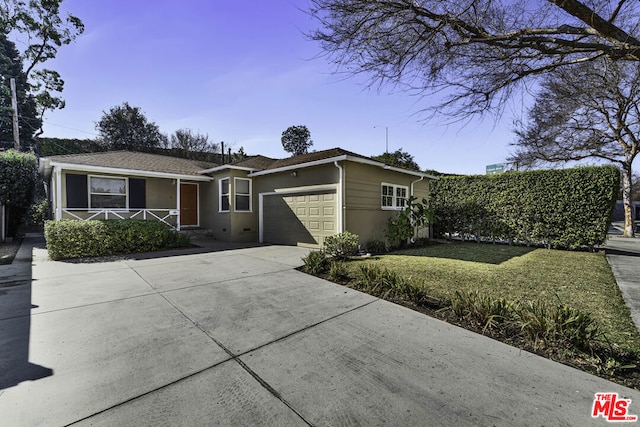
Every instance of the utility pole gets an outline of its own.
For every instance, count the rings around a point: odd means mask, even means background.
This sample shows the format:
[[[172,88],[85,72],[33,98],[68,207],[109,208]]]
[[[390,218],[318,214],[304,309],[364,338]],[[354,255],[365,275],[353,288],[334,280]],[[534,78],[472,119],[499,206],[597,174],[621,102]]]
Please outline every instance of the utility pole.
[[[385,138],[386,144],[385,149],[385,153],[388,153],[388,126],[385,126]]]
[[[18,116],[17,97],[15,78],[10,78],[10,83],[12,98],[13,122],[14,149],[19,152],[20,150],[19,131]]]
[[[388,153],[388,138],[389,140],[388,126],[385,126],[385,143],[386,141],[385,149],[385,153]],[[382,126],[374,126],[374,128],[378,128]]]

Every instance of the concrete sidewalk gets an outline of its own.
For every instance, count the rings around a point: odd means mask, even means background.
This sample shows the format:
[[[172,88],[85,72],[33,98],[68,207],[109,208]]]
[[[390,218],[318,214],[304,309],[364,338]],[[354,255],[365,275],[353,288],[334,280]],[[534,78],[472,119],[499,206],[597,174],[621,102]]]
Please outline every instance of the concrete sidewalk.
[[[624,299],[631,312],[631,316],[637,328],[640,330],[640,238],[625,238],[621,237],[622,232],[613,232],[609,234],[606,244],[604,247],[607,258]]]
[[[488,426],[541,425],[568,426],[607,425],[605,419],[590,417],[595,392],[616,392],[632,401],[628,412],[640,415],[640,393],[359,292],[295,271],[307,249],[275,246],[146,259],[124,259],[90,263],[52,262],[36,243],[30,277],[24,284],[0,289],[0,422],[3,426],[118,425],[309,425]],[[23,286],[22,292],[2,292]]]

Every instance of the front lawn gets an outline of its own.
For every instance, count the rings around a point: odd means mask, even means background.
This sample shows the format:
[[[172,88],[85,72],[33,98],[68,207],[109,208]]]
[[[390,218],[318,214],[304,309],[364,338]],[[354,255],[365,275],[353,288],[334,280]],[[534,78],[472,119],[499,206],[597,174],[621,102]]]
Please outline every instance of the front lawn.
[[[591,315],[598,326],[597,344],[603,348],[616,349],[611,359],[603,360],[601,365],[593,364],[588,354],[568,354],[561,349],[548,349],[539,353],[610,378],[617,377],[618,381],[636,388],[640,385],[639,370],[625,366],[636,362],[640,353],[640,335],[634,325],[606,259],[604,253],[574,252],[504,245],[452,242],[410,249],[373,257],[348,261],[342,267],[340,282],[347,285],[362,288],[356,284],[362,275],[363,266],[371,267],[376,266],[383,270],[389,271],[421,289],[428,295],[442,300],[442,310],[427,309],[424,304],[420,307],[402,298],[390,298],[400,303],[466,327],[468,322],[456,322],[447,307],[457,292],[478,291],[478,294],[526,304],[530,302],[540,302],[555,306],[561,304]],[[519,345],[518,340],[503,339],[512,344]],[[625,352],[630,353],[623,357],[618,357]],[[608,369],[612,366],[624,369]]]

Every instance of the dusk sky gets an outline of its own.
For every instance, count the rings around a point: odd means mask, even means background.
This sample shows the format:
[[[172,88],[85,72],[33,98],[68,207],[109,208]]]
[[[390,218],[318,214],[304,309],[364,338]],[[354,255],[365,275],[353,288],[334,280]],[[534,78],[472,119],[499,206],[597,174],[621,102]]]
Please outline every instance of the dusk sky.
[[[511,107],[498,123],[492,117],[462,125],[442,126],[440,120],[425,121],[419,111],[429,106],[430,99],[421,99],[402,93],[390,94],[392,88],[368,89],[363,78],[347,78],[334,74],[319,45],[305,38],[304,33],[318,25],[305,12],[309,6],[306,0],[235,1],[205,0],[156,0],[152,2],[129,0],[64,0],[63,8],[82,19],[87,29],[74,43],[59,50],[58,57],[46,65],[59,71],[65,81],[66,108],[45,115],[44,137],[95,138],[95,124],[105,111],[126,101],[141,108],[148,119],[158,124],[162,132],[169,134],[182,127],[209,135],[211,141],[230,143],[235,151],[242,146],[247,154],[260,154],[272,157],[286,157],[280,141],[281,133],[290,125],[306,125],[311,132],[314,150],[341,147],[367,156],[381,154],[385,149],[385,127],[388,127],[390,152],[400,148],[414,155],[421,168],[453,173],[483,174],[487,165],[504,161],[511,149],[508,144],[513,140]]]

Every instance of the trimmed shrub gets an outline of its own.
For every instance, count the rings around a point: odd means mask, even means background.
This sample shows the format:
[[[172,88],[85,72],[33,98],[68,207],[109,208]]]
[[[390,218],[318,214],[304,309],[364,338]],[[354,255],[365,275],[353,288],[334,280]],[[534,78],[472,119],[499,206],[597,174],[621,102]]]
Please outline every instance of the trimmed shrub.
[[[406,245],[410,240],[415,241],[419,234],[419,231],[429,224],[434,224],[436,217],[433,211],[424,197],[420,202],[415,196],[411,196],[406,200],[407,206],[395,216],[388,219],[385,234],[389,248],[393,250]]]
[[[326,255],[323,251],[312,251],[306,256],[302,258],[304,265],[303,269],[307,273],[314,275],[318,275],[326,273],[330,267],[330,261]]]
[[[388,218],[385,232],[385,236],[391,250],[399,248],[406,244],[410,238],[414,236],[414,230],[409,217],[401,213],[396,216]]]
[[[49,257],[54,260],[91,257],[155,251],[179,247],[189,247],[189,238],[170,229],[160,222],[139,220],[91,220],[87,221],[75,220],[62,220],[45,222],[45,236]]]
[[[358,243],[359,239],[358,235],[345,231],[345,232],[325,238],[323,246],[324,252],[333,258],[339,260],[344,260],[351,256],[358,254]]]
[[[36,187],[37,180],[37,161],[33,153],[24,153],[11,150],[0,152],[0,204],[7,205],[8,223],[8,236],[16,236],[19,227],[32,204]]]
[[[550,248],[562,248],[573,249],[586,246],[591,247],[601,244],[605,241],[619,187],[619,170],[612,166],[598,167],[582,167],[570,169],[515,172],[489,176],[468,176],[444,177],[432,183],[430,191],[430,202],[439,221],[434,226],[437,235],[457,234],[467,239],[486,240],[501,240],[546,246]]]
[[[367,242],[365,245],[366,250],[371,253],[374,254],[382,254],[387,252],[387,248],[385,242],[381,240],[372,240],[374,241]]]

